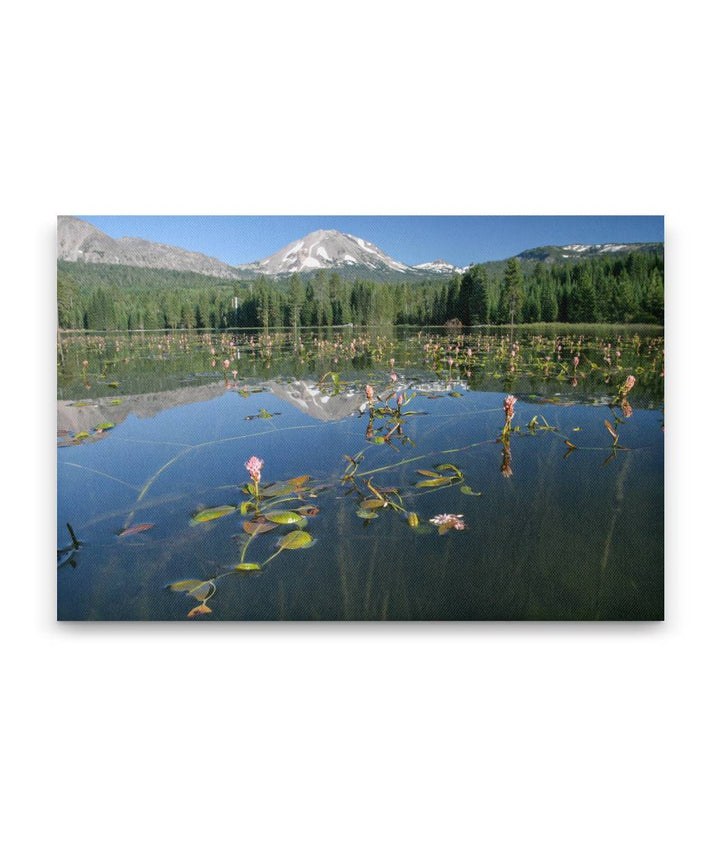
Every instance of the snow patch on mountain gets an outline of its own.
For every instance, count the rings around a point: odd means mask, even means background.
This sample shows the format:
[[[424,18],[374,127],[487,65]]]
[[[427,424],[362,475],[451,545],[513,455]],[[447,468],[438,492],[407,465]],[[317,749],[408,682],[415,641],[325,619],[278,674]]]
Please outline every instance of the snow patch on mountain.
[[[341,269],[347,266],[362,266],[379,271],[409,272],[413,269],[389,256],[378,247],[363,239],[334,230],[318,230],[284,247],[272,255],[240,268],[249,271],[260,271],[271,276],[284,275],[324,269]]]
[[[449,263],[442,259],[437,259],[433,261],[420,264],[414,266],[415,271],[429,272],[443,274],[453,274],[463,272],[467,268],[460,268]]]

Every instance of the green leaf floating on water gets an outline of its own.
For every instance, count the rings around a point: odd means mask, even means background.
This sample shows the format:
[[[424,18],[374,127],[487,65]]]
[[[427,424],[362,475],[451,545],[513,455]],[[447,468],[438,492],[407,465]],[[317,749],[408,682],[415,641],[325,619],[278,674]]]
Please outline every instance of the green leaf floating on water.
[[[205,509],[196,513],[192,518],[190,525],[196,525],[200,523],[209,522],[230,514],[236,511],[236,506],[226,505]]]
[[[78,440],[86,439],[91,435],[86,431],[80,431],[74,435],[74,438]]]
[[[432,478],[436,478],[441,477],[439,473],[429,470],[422,469],[418,469],[416,472],[421,475],[426,476]]]
[[[436,467],[440,471],[444,471],[451,470],[456,473],[458,477],[462,478],[462,472],[455,466],[451,464],[443,464]]]
[[[111,422],[103,422],[95,426],[94,430],[99,431],[103,431],[111,429],[115,427],[115,423]]]
[[[376,512],[370,509],[363,508],[359,508],[356,512],[357,516],[363,519],[374,519],[379,516]]]
[[[249,563],[241,563],[235,566],[232,570],[240,572],[247,571],[257,571],[261,570],[261,566],[256,563]]]
[[[203,581],[197,586],[187,590],[187,594],[202,602],[212,596],[216,589],[215,584],[211,581]]]
[[[468,485],[462,485],[459,490],[464,494],[472,496],[482,496],[482,493],[473,491]]]
[[[304,518],[299,514],[293,511],[276,511],[274,512],[268,512],[264,515],[266,519],[274,523],[285,525],[300,523]]]
[[[361,509],[372,509],[384,507],[387,503],[383,500],[379,499],[367,499],[362,501],[360,505]]]
[[[188,580],[182,580],[171,584],[167,586],[168,590],[179,592],[183,591],[193,595],[199,600],[203,600],[206,594],[211,591],[211,582],[194,579]]]
[[[296,492],[301,492],[304,488],[305,483],[310,480],[310,476],[301,476],[282,482],[270,484],[262,489],[262,497],[276,497],[290,494]]]
[[[260,534],[270,531],[277,528],[277,524],[272,522],[268,522],[263,516],[254,520],[248,520],[243,522],[243,528],[246,533],[251,535]]]
[[[294,530],[289,533],[280,541],[280,549],[300,549],[308,547],[312,544],[313,540],[312,536],[308,533],[302,530]]]
[[[437,477],[439,478],[428,479],[417,483],[416,487],[420,488],[431,487],[443,486],[451,484],[453,480],[452,477]]]

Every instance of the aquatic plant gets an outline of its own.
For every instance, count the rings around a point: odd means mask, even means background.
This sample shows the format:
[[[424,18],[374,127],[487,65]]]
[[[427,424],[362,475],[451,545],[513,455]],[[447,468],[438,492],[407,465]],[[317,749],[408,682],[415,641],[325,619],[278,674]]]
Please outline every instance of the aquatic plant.
[[[505,416],[505,423],[501,435],[503,439],[507,438],[511,430],[511,423],[515,414],[514,407],[517,402],[517,398],[511,394],[504,399],[503,405]]]
[[[462,518],[464,515],[460,514],[444,513],[436,516],[430,519],[429,523],[438,527],[438,534],[442,535],[451,530],[456,530],[461,531],[466,529],[466,525]]]

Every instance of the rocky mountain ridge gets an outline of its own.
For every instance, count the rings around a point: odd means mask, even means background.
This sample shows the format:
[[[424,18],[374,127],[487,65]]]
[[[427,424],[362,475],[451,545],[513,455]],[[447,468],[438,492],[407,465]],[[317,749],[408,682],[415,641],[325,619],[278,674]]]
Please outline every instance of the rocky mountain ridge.
[[[223,279],[244,280],[265,276],[272,279],[289,277],[295,274],[306,276],[320,270],[337,271],[345,275],[379,281],[396,281],[444,278],[465,272],[469,266],[459,267],[440,259],[412,266],[396,260],[370,241],[335,230],[318,230],[292,242],[271,255],[249,264],[232,266],[218,259],[181,248],[130,237],[112,238],[88,222],[73,216],[59,216],[57,230],[57,259],[72,263],[121,265],[138,268],[148,268],[190,272]],[[525,265],[540,262],[551,264],[611,255],[623,255],[633,251],[659,254],[663,253],[663,243],[641,243],[609,244],[572,244],[561,246],[544,246],[526,250],[516,256]],[[490,269],[505,263],[498,261],[485,263]]]

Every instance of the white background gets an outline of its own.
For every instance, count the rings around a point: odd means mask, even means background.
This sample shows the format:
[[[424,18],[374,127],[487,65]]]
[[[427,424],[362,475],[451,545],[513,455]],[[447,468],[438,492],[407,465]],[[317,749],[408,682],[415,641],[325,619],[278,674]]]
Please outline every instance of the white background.
[[[9,854],[288,854],[664,854],[717,852],[717,629],[718,614],[716,408],[710,377],[718,313],[717,34],[709,4],[646,2],[469,4],[456,2],[260,3],[67,2],[14,4],[4,12],[2,165],[4,448],[3,689],[3,840]],[[57,213],[665,214],[667,230],[667,621],[650,625],[136,626],[59,625],[54,622],[54,226]]]

